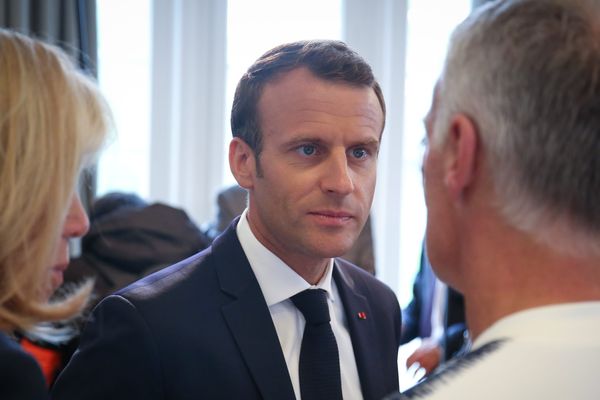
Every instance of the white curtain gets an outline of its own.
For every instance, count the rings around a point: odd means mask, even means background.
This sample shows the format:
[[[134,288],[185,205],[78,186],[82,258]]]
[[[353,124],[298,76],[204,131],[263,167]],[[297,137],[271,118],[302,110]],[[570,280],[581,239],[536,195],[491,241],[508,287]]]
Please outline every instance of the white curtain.
[[[227,2],[223,0],[153,0],[152,72],[151,135],[150,197],[155,201],[162,201],[184,208],[198,224],[207,221],[215,214],[215,195],[222,183],[225,152],[223,147],[226,57],[226,40]]]
[[[371,65],[384,93],[387,109],[386,126],[383,136],[379,159],[377,188],[372,211],[373,217],[377,276],[397,292],[399,287],[399,275],[401,247],[400,234],[401,173],[402,163],[404,91],[407,13],[407,0],[343,0],[343,40],[365,58]]]

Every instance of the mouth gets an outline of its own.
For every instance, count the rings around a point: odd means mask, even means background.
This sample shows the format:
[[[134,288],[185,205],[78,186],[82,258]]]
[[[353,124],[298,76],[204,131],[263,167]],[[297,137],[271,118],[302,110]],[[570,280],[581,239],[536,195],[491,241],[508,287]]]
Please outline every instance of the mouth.
[[[323,210],[319,210],[307,213],[312,217],[319,223],[323,225],[332,226],[342,226],[354,220],[354,215],[350,213],[345,211]]]
[[[63,273],[63,272],[67,270],[68,266],[68,263],[60,263],[62,264],[58,264],[52,267],[52,271],[55,271]]]
[[[62,285],[64,278],[64,273],[66,270],[68,265],[64,264],[65,265],[59,265],[52,267],[51,272],[51,279],[52,289],[55,290]]]

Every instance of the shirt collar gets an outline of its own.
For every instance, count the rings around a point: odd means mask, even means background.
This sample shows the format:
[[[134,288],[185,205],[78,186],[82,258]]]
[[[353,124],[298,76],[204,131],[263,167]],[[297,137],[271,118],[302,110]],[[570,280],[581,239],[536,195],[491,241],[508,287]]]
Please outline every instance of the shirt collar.
[[[474,342],[472,348],[476,349],[492,341],[501,339],[520,338],[530,337],[536,340],[540,340],[540,332],[544,332],[544,340],[562,339],[566,337],[570,337],[581,345],[587,340],[589,332],[597,331],[600,324],[600,301],[582,302],[566,303],[541,306],[519,311],[504,317],[494,323],[480,334]],[[597,344],[597,337],[592,340]],[[585,334],[579,335],[580,332]]]
[[[318,288],[326,291],[332,303],[335,299],[333,294],[331,281],[332,277],[333,263],[333,259],[329,260],[326,271],[322,279],[316,285],[312,285],[307,282],[290,267],[278,257],[269,250],[256,238],[249,225],[247,218],[247,208],[242,214],[236,228],[236,232],[239,240],[251,267],[256,277],[266,302],[269,307],[286,300],[298,293],[310,288]]]

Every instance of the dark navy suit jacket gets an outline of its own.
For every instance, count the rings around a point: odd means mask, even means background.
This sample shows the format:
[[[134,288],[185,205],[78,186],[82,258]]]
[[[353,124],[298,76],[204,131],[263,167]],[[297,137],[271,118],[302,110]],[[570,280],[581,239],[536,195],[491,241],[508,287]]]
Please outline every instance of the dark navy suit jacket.
[[[26,353],[18,344],[3,333],[0,333],[0,399],[39,400],[47,399],[48,394],[43,374],[39,366],[33,357]]]
[[[290,378],[271,317],[260,288],[235,233],[236,220],[208,249],[139,281],[102,301],[95,310],[83,334],[80,347],[55,384],[52,398],[58,400],[79,399],[260,399],[283,400],[295,398]],[[398,389],[397,358],[401,327],[399,306],[393,291],[361,269],[339,259],[335,263],[333,274],[344,306],[357,364],[361,388],[365,399],[378,399]],[[357,313],[366,313],[367,319],[359,318]]]

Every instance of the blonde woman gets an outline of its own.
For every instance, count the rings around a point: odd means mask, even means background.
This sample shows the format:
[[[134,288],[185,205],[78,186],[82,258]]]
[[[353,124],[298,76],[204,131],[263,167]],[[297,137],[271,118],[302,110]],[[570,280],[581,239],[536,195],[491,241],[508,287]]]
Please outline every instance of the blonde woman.
[[[48,302],[48,298],[62,282],[62,275],[68,264],[68,239],[83,235],[89,225],[76,191],[78,175],[104,141],[110,119],[107,106],[94,84],[75,67],[59,49],[10,31],[0,29],[0,399],[40,399],[48,396],[41,371],[34,359],[21,350],[11,337],[15,330],[28,328],[38,321],[62,320],[76,315],[86,304],[91,288],[89,283],[57,301]]]

